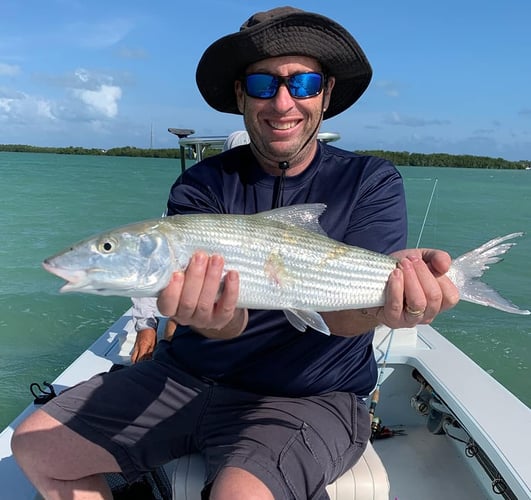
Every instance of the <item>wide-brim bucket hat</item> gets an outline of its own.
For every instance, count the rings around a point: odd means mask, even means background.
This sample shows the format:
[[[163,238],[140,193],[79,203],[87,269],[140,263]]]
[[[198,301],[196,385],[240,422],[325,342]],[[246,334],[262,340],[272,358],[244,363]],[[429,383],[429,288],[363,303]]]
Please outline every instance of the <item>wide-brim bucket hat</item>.
[[[221,38],[208,47],[199,61],[196,73],[196,81],[199,89],[207,103],[215,109],[225,113],[241,114],[238,109],[234,88],[234,82],[243,76],[246,69],[250,64],[272,57],[292,55],[309,56],[319,61],[325,74],[336,77],[329,106],[324,115],[324,119],[337,115],[355,103],[366,89],[371,79],[372,69],[364,53],[357,42],[347,30],[333,20],[321,15],[289,7],[280,7],[271,10],[254,14],[241,26],[240,31]]]

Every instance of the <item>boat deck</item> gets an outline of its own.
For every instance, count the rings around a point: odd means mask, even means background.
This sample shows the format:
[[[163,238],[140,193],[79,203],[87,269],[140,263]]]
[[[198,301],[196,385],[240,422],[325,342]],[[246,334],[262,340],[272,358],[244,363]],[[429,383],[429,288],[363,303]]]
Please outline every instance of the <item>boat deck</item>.
[[[493,494],[489,495],[476,475],[471,473],[470,469],[473,465],[473,459],[466,458],[446,435],[433,435],[423,425],[402,427],[408,435],[375,441],[373,445],[385,466],[389,477],[390,485],[390,499],[395,500],[407,499],[412,500],[428,499],[433,500],[476,500],[500,497]]]

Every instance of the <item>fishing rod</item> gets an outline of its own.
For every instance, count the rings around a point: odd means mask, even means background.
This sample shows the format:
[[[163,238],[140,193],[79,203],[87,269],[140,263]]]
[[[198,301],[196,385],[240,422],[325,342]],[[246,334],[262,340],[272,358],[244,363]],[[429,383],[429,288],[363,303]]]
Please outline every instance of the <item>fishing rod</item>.
[[[383,377],[383,374],[386,367],[394,334],[394,329],[391,329],[389,335],[389,339],[381,366],[380,367],[376,386],[373,392],[369,409],[369,418],[371,430],[371,435],[370,440],[373,441],[377,435],[384,429],[381,427],[379,418],[375,416],[375,409],[379,402],[380,394],[380,389]],[[439,180],[436,177],[429,199],[415,248],[419,247],[423,234],[427,219],[429,214],[436,189]],[[393,435],[392,433],[386,435]]]
[[[383,377],[384,370],[385,370],[388,357],[393,338],[394,333],[394,329],[391,329],[389,335],[389,340],[386,349],[381,367],[380,367],[376,386],[372,396],[370,405],[369,410],[369,415],[371,430],[371,439],[371,443],[380,429],[380,422],[378,417],[375,417],[375,410],[378,403],[379,403],[380,389]]]
[[[438,181],[437,177],[435,180],[425,213],[423,221],[417,242],[415,248],[418,248],[420,244],[421,239],[423,235],[424,230],[433,199],[437,187]]]

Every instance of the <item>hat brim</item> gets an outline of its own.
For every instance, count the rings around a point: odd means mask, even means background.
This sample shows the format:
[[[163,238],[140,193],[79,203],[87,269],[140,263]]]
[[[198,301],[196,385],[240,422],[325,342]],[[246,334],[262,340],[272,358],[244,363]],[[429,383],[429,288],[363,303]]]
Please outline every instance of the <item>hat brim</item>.
[[[298,55],[312,57],[319,61],[325,73],[336,78],[329,106],[324,115],[324,119],[337,115],[356,102],[368,86],[372,76],[372,69],[364,53],[356,41],[343,27],[332,20],[320,15],[301,11],[273,18],[222,38],[212,44],[205,52],[199,62],[196,73],[196,81],[199,89],[207,103],[215,109],[225,113],[241,114],[238,110],[234,88],[234,82],[243,75],[246,68],[251,64],[267,58],[291,55]]]

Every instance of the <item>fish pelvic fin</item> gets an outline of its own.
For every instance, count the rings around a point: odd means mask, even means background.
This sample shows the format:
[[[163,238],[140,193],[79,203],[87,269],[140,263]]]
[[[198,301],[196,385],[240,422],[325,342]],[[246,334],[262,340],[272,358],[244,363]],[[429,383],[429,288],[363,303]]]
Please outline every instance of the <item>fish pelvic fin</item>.
[[[525,233],[517,232],[493,239],[474,250],[464,254],[453,261],[448,275],[459,291],[461,299],[470,302],[490,307],[513,314],[529,315],[531,312],[520,308],[501,296],[498,292],[485,283],[479,280],[490,264],[494,264],[502,260],[502,256],[516,243],[506,241],[523,235]]]
[[[290,309],[288,310],[284,310],[286,317],[293,327],[302,332],[306,331],[308,325],[315,330],[327,335],[330,335],[330,330],[320,314],[314,311]]]

